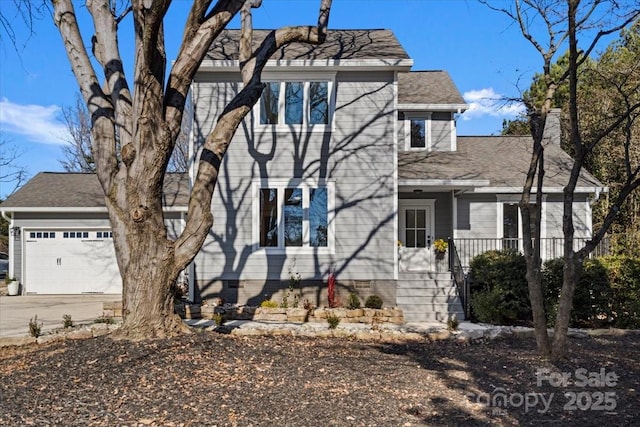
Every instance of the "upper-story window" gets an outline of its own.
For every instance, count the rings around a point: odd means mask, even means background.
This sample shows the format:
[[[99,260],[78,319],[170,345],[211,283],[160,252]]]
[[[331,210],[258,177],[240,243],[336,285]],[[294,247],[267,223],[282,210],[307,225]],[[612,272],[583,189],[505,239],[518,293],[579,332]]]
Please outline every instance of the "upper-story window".
[[[426,121],[423,119],[410,119],[410,148],[426,148]]]
[[[330,124],[332,115],[331,100],[332,80],[325,79],[301,80],[284,80],[278,81],[268,81],[258,104],[260,125],[321,127]]]
[[[431,113],[405,113],[405,150],[422,150],[431,148]]]

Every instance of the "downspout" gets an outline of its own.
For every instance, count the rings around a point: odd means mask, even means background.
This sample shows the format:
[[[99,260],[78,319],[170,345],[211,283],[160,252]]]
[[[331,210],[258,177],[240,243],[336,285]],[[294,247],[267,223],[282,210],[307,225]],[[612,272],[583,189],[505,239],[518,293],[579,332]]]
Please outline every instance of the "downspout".
[[[14,255],[14,239],[11,235],[11,230],[13,227],[14,222],[12,216],[8,216],[6,211],[2,210],[0,213],[4,219],[8,222],[8,232],[9,236],[8,241],[9,260],[10,260],[9,264],[9,268],[7,274],[10,277],[15,277],[15,273],[14,262],[15,264]]]

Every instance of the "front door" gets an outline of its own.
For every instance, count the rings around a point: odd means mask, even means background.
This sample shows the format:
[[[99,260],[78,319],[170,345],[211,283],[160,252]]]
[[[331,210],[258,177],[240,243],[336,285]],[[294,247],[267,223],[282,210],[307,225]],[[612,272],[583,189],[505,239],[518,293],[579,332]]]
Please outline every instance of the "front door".
[[[399,240],[400,244],[399,253],[399,267],[400,271],[433,271],[434,263],[434,257],[432,246],[434,231],[434,219],[433,215],[434,207],[434,200],[399,200]]]

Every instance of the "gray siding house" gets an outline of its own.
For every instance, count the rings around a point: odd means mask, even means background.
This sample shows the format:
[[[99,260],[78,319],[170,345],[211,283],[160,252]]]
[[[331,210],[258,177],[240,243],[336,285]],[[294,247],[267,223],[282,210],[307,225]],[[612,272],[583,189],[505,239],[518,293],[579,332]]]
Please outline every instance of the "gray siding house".
[[[315,305],[326,305],[327,278],[334,274],[343,300],[351,290],[364,298],[372,294],[380,295],[387,305],[400,305],[409,321],[445,320],[455,313],[462,317],[461,302],[446,259],[442,261],[434,249],[436,239],[450,240],[465,267],[471,257],[486,249],[521,248],[522,229],[518,203],[531,153],[531,137],[458,137],[455,121],[468,107],[446,71],[411,71],[412,60],[389,30],[330,30],[325,44],[318,46],[296,44],[275,53],[263,72],[264,94],[236,133],[225,158],[212,207],[215,222],[206,242],[190,269],[190,298],[196,301],[219,297],[228,302],[253,305],[270,298],[279,299],[292,277],[300,277],[305,296]],[[12,271],[21,278],[24,293],[68,293],[63,282],[39,289],[29,265],[39,263],[31,247],[31,232],[71,231],[70,223],[94,231],[109,229],[98,187],[90,198],[75,193],[82,187],[65,179],[96,179],[62,174],[40,174],[0,206],[18,235],[11,239]],[[226,105],[242,87],[238,66],[238,31],[228,30],[221,35],[200,68],[192,87],[193,120],[190,146],[193,160],[197,160],[202,143]],[[552,116],[546,128],[546,177],[543,200],[533,200],[542,222],[541,236],[548,247],[561,245],[562,189],[569,176],[571,159],[560,147],[559,119]],[[586,171],[581,177],[575,201],[576,237],[589,238],[591,234],[591,204],[605,188]],[[166,219],[178,231],[186,206],[188,186],[185,176],[169,176]],[[32,187],[46,190],[55,186],[74,196],[38,200]],[[256,30],[254,36],[257,44],[268,32]],[[188,176],[195,176],[198,161],[193,161]]]

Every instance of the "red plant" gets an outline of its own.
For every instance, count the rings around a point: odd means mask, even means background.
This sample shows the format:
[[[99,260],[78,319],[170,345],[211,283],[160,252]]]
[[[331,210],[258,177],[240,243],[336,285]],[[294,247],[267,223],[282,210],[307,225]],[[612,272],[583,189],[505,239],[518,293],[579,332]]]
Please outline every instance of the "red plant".
[[[335,275],[332,271],[329,276],[328,283],[328,298],[329,306],[330,308],[334,308],[338,306],[338,302],[337,298],[335,284],[336,286],[336,280]]]

